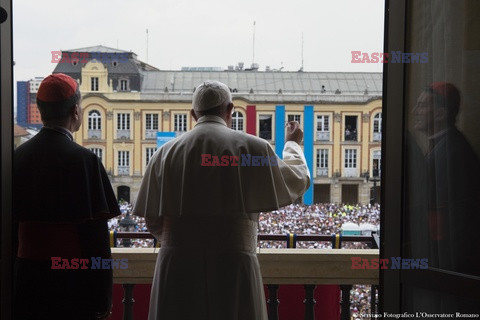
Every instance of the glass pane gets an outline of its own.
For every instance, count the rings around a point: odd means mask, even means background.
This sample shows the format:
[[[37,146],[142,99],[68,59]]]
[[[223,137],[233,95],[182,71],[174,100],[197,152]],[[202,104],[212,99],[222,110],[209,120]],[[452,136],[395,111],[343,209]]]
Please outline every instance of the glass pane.
[[[409,1],[409,23],[407,51],[413,55],[400,54],[407,69],[406,124],[406,203],[404,233],[404,256],[422,259],[427,257],[429,266],[469,274],[480,275],[480,262],[478,229],[480,225],[480,216],[478,212],[480,197],[480,163],[479,159],[480,139],[478,128],[480,93],[478,89],[480,82],[479,65],[479,38],[473,35],[473,24],[479,13],[479,3],[475,1],[441,0]],[[420,57],[419,61],[412,59],[416,54]]]
[[[446,313],[455,315],[454,319],[463,318],[473,318],[466,316],[461,316],[467,314],[474,314],[478,315],[479,312],[478,301],[470,300],[445,293],[419,288],[412,286],[404,285],[403,312],[415,313],[416,319],[434,319],[433,314]],[[450,316],[436,316],[437,319],[444,319]]]

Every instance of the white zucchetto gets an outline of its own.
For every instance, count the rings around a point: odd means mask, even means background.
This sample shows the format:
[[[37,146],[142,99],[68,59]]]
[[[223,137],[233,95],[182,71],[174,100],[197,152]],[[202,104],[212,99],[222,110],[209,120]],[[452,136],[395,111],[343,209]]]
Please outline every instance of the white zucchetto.
[[[195,111],[205,111],[232,102],[232,96],[229,87],[222,83],[217,81],[209,80],[205,81],[196,88],[193,94],[192,102],[192,106]]]

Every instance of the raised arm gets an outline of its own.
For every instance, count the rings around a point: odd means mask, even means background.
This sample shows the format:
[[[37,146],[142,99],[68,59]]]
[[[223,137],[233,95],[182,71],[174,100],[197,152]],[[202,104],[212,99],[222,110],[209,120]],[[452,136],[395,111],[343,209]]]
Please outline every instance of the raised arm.
[[[300,128],[299,123],[295,121],[288,122],[286,137],[286,141],[283,152],[283,160],[279,160],[279,167],[282,173],[286,185],[292,198],[296,199],[304,194],[310,185],[311,178],[302,149],[299,144],[300,144],[303,138],[303,132]]]

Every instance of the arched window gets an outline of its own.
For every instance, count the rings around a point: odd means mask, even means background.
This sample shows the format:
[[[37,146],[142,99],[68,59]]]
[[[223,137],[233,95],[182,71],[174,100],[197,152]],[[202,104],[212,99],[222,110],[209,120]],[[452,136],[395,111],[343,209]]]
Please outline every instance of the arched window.
[[[373,123],[373,140],[376,141],[381,141],[382,123],[382,113],[380,112],[374,116]]]
[[[101,117],[100,113],[96,110],[95,110],[88,112],[88,130],[101,130]]]
[[[234,112],[232,118],[232,129],[235,130],[239,131],[243,131],[244,125],[244,123],[243,114],[239,112]]]
[[[93,110],[88,113],[88,139],[101,139],[101,117],[100,112],[96,110]]]

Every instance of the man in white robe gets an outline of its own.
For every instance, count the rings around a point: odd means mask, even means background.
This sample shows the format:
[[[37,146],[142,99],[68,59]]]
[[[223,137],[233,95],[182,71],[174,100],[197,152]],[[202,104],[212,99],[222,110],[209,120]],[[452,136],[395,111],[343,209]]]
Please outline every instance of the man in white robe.
[[[161,248],[157,259],[150,300],[149,320],[267,320],[267,314],[261,274],[256,254],[257,240],[257,228],[259,212],[274,210],[291,203],[304,194],[310,183],[310,176],[300,144],[304,135],[297,122],[289,122],[282,160],[276,156],[270,144],[261,138],[231,129],[233,106],[230,90],[225,84],[215,81],[207,81],[197,87],[193,96],[191,115],[198,122],[192,130],[164,144],[151,159],[142,182],[133,211],[137,215],[145,217],[148,230],[161,242]]]

